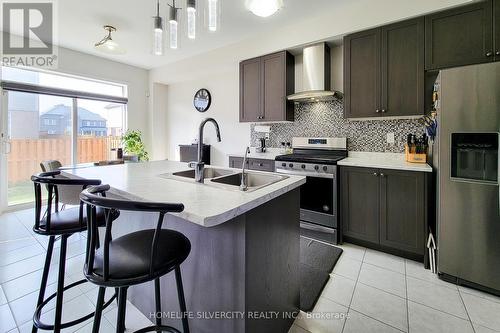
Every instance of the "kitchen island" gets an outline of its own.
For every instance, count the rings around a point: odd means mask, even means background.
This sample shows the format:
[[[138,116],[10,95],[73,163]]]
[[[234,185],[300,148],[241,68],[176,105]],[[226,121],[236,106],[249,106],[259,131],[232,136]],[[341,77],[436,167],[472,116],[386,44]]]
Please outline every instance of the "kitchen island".
[[[179,231],[188,237],[192,245],[191,254],[181,266],[191,332],[287,332],[299,307],[299,229],[300,187],[305,181],[305,177],[291,176],[285,177],[269,185],[247,192],[240,191],[236,188],[213,186],[210,179],[205,179],[205,184],[200,184],[188,179],[183,181],[171,176],[177,172],[188,170],[187,164],[173,161],[154,162],[64,170],[65,175],[71,177],[100,179],[112,187],[110,193],[126,198],[160,202],[182,203],[186,206],[183,212],[166,216],[163,227]],[[163,323],[181,328],[179,308],[173,274],[167,274],[161,281]],[[157,215],[133,212],[122,212],[121,217],[113,223],[113,237],[137,230],[155,227]],[[129,300],[149,318],[154,319],[154,287],[152,283],[130,287]],[[235,169],[228,169],[223,172],[239,172]]]

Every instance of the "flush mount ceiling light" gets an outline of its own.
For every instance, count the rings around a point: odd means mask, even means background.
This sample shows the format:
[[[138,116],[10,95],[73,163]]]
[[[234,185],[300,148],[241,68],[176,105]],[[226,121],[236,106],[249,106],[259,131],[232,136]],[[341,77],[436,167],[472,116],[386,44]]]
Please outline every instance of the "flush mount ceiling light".
[[[116,28],[110,25],[105,25],[103,28],[107,31],[107,35],[94,45],[95,49],[99,50],[99,51],[110,54],[125,54],[125,50],[117,43],[112,39],[112,32],[116,32]]]
[[[268,17],[274,14],[283,7],[283,0],[246,0],[246,8],[256,15],[262,17]]]

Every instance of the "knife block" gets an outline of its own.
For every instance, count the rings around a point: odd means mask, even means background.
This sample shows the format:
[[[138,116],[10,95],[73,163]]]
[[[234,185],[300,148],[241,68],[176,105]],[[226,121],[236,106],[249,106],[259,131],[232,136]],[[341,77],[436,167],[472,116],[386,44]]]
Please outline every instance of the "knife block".
[[[423,153],[424,154],[410,153],[408,145],[405,145],[405,159],[407,162],[414,163],[426,163],[427,161],[427,154]]]

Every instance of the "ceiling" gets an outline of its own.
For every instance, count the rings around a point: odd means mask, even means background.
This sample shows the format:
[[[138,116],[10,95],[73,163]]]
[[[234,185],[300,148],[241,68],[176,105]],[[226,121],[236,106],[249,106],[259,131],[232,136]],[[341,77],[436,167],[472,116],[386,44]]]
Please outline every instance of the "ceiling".
[[[163,56],[155,56],[151,54],[152,34],[152,17],[155,12],[156,0],[66,0],[58,2],[58,38],[60,46],[148,69],[154,68],[231,44],[239,42],[256,35],[264,33],[269,30],[295,23],[317,13],[323,13],[327,10],[347,0],[285,0],[285,6],[276,14],[267,18],[260,18],[245,9],[244,0],[222,0],[221,30],[215,33],[208,33],[203,27],[197,31],[197,39],[192,41],[185,38],[185,33],[181,32],[180,50],[167,50]],[[123,55],[107,55],[95,50],[93,46],[95,42],[101,39],[105,33],[102,26],[108,24],[117,27],[117,32],[113,34],[113,39],[128,51]],[[162,11],[160,16],[165,16],[167,12],[167,0],[161,0]],[[177,1],[177,6],[185,7],[185,0]],[[203,4],[206,0],[197,0]]]

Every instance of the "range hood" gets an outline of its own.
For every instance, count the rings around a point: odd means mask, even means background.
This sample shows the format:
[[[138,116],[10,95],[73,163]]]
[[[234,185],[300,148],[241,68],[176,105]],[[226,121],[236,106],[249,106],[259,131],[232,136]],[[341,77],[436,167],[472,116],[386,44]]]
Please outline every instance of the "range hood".
[[[332,91],[330,87],[331,60],[330,55],[330,47],[325,43],[321,43],[310,46],[304,48],[303,53],[303,91],[287,96],[287,99],[299,103],[308,103],[312,102],[338,100],[342,98],[342,93],[336,91]]]

